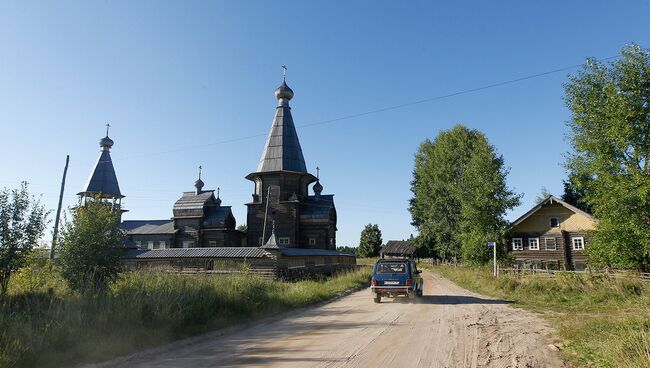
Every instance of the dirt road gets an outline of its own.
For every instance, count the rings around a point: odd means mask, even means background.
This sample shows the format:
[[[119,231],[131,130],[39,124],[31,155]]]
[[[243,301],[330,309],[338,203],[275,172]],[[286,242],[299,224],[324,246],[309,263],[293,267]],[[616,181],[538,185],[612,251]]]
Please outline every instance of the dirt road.
[[[138,354],[128,359],[106,365],[113,367],[273,367],[545,367],[563,367],[559,354],[548,347],[550,343],[545,336],[550,331],[539,318],[527,312],[510,307],[503,302],[472,293],[459,287],[447,280],[425,271],[425,295],[414,304],[405,299],[384,299],[381,304],[373,303],[369,289],[359,291],[322,306],[302,310],[293,314],[221,336],[207,335],[204,340],[187,346],[161,348],[155,353]]]

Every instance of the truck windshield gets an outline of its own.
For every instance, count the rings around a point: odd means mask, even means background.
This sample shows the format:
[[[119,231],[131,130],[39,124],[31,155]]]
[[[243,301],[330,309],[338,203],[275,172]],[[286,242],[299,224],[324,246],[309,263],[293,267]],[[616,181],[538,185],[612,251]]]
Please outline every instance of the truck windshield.
[[[404,263],[381,263],[378,265],[377,272],[379,274],[387,274],[402,273],[406,273],[406,264]]]

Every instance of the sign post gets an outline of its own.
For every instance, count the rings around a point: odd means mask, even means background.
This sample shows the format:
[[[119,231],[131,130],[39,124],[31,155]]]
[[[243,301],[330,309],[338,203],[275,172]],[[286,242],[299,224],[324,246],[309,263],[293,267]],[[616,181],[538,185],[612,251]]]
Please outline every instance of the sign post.
[[[492,247],[493,251],[493,276],[496,277],[497,275],[497,266],[496,247],[496,242],[489,242],[487,243],[488,247]]]

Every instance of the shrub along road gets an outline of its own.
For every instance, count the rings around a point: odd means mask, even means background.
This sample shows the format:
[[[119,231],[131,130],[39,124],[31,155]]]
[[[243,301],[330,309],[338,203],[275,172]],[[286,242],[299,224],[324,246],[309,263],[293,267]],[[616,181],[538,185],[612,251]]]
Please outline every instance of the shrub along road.
[[[127,358],[105,363],[100,367],[239,367],[262,366],[293,367],[398,367],[409,366],[432,367],[562,367],[564,364],[548,339],[550,328],[532,313],[510,307],[504,302],[472,293],[433,273],[424,270],[425,295],[412,304],[406,298],[386,299],[380,305],[373,302],[368,288],[321,306],[303,309],[244,329],[232,331],[220,336],[212,334],[193,340],[193,344],[169,345],[154,351],[139,353]]]

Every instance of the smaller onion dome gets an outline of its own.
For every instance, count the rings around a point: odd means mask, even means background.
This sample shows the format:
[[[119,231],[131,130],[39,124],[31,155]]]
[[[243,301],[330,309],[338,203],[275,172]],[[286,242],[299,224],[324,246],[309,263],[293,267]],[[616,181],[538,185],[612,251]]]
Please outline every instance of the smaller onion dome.
[[[320,195],[323,189],[323,187],[318,180],[313,186],[314,193],[318,196]]]
[[[292,89],[283,81],[282,85],[278,87],[275,91],[275,95],[278,100],[281,99],[291,100],[293,98],[294,94]]]
[[[110,149],[114,145],[114,141],[107,136],[109,135],[107,135],[99,141],[99,145],[104,149]]]
[[[200,194],[204,186],[204,182],[199,178],[200,179],[196,180],[194,185],[196,189],[197,194]]]

